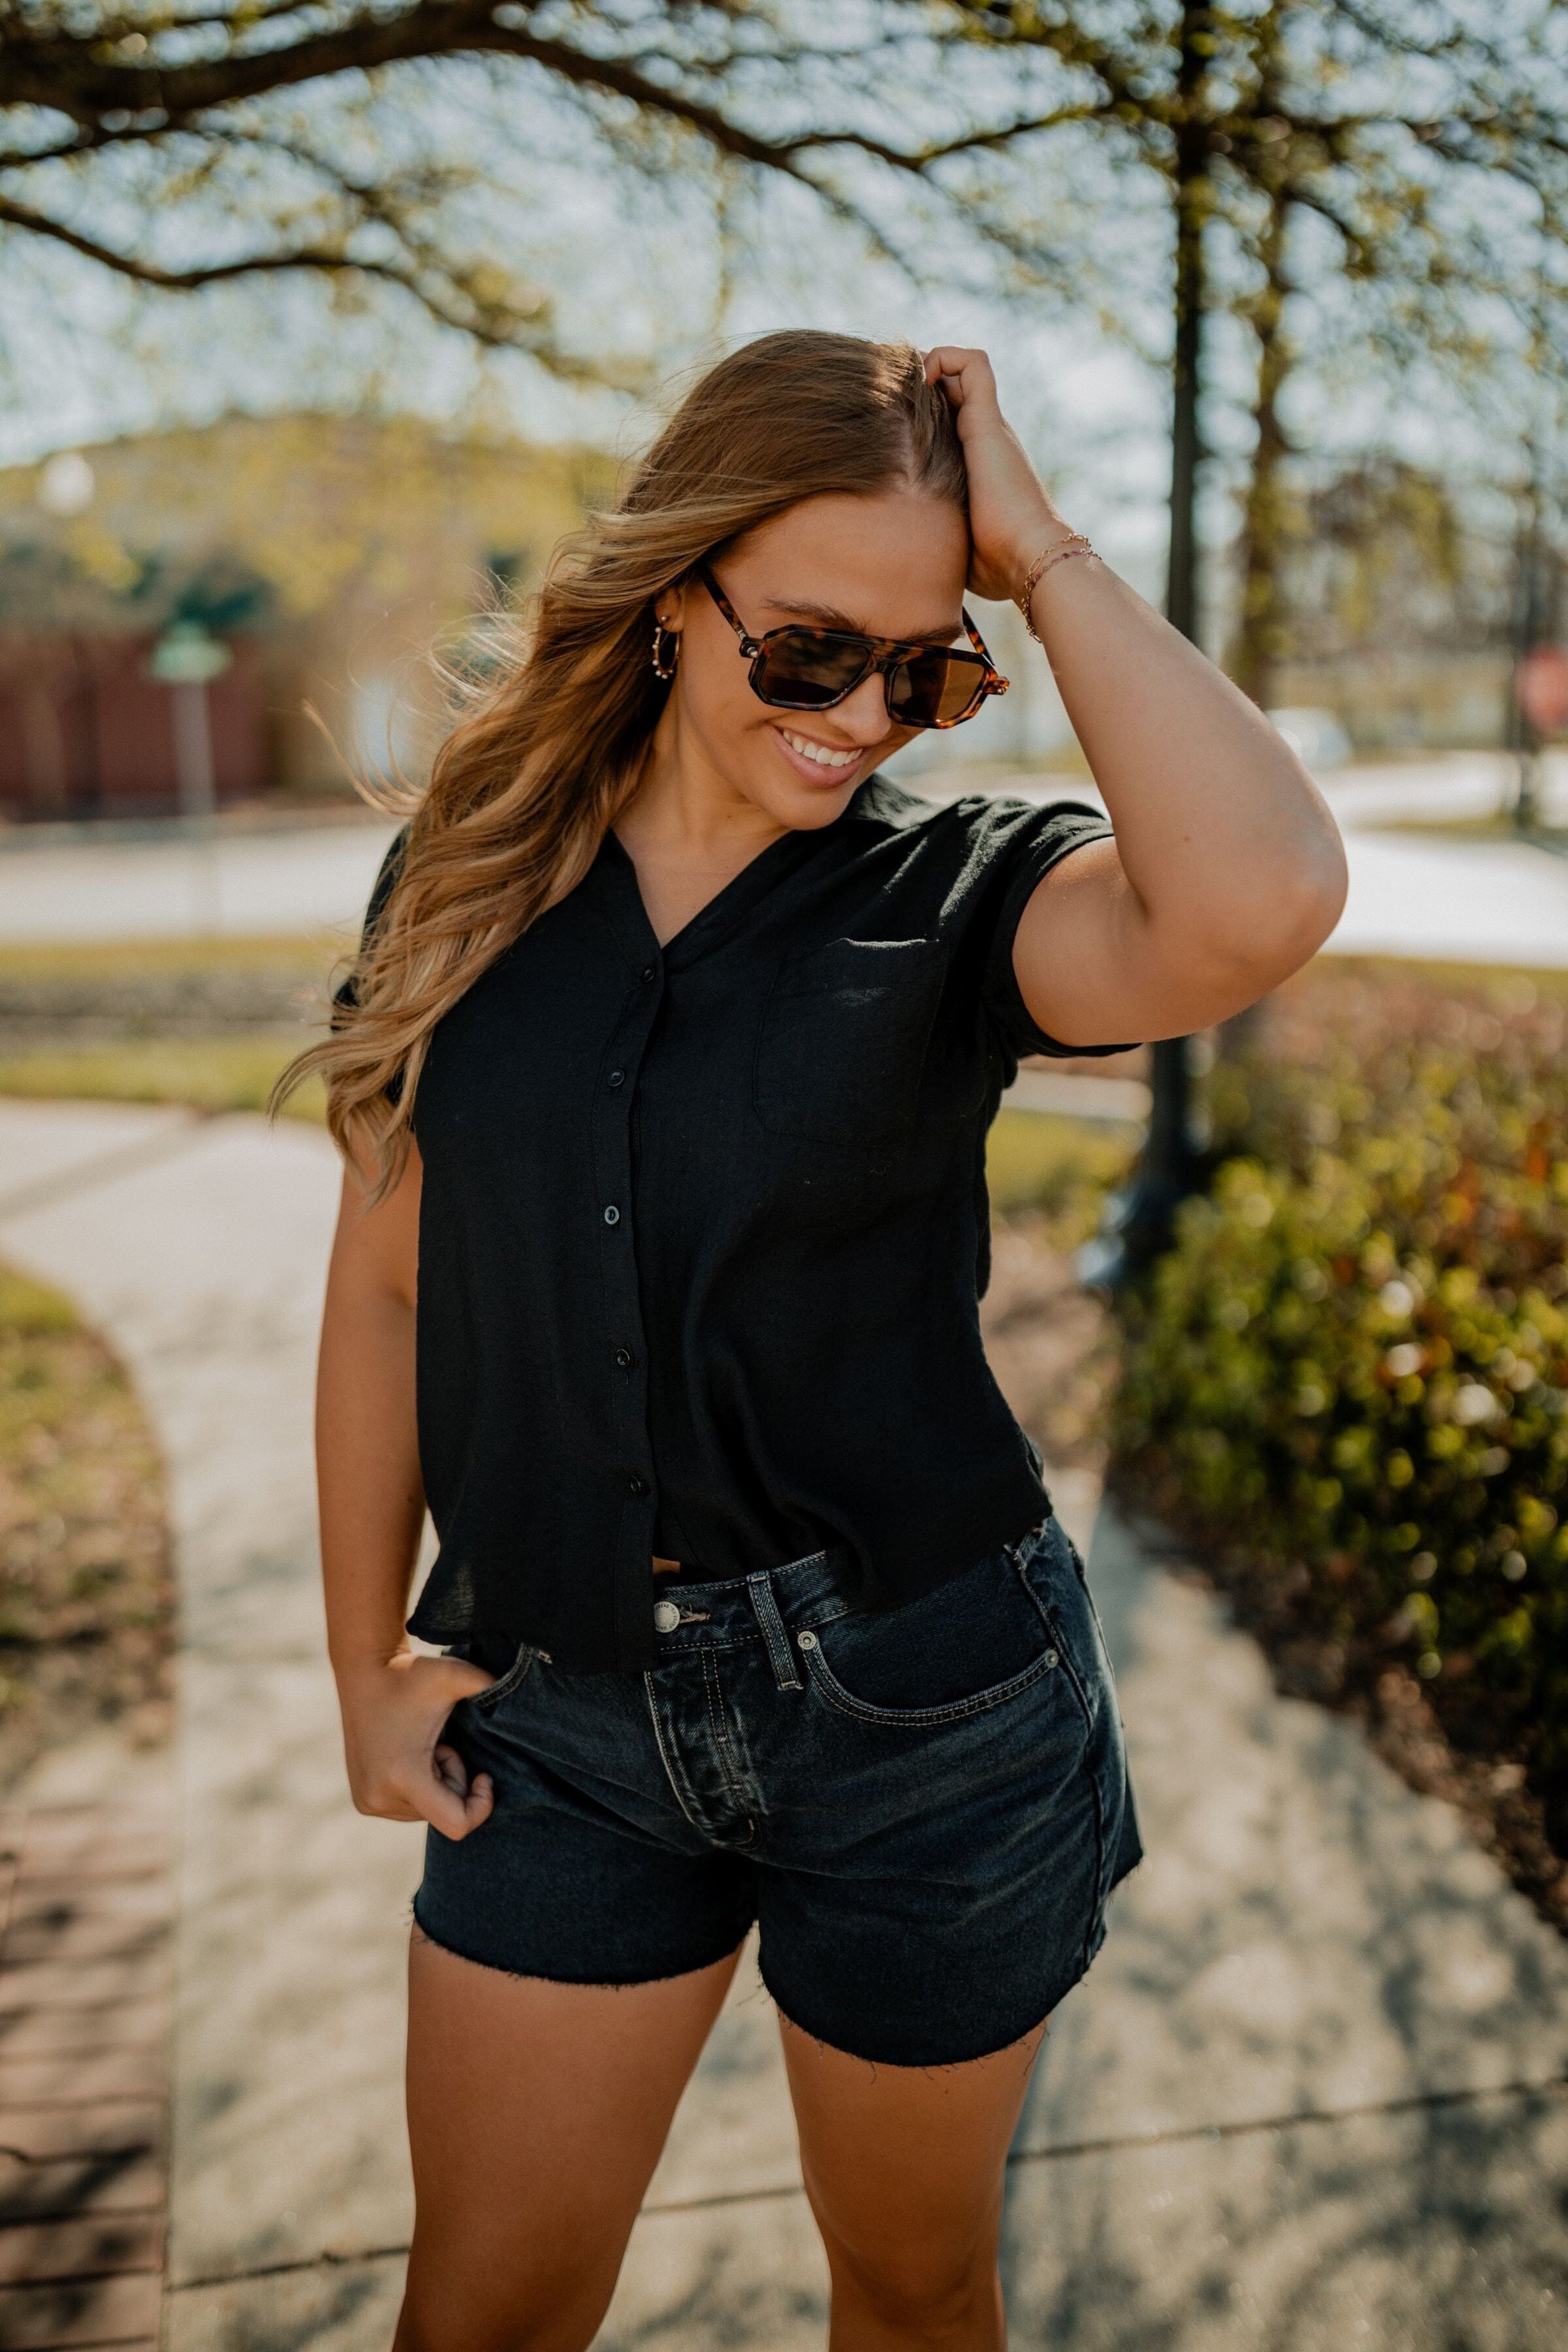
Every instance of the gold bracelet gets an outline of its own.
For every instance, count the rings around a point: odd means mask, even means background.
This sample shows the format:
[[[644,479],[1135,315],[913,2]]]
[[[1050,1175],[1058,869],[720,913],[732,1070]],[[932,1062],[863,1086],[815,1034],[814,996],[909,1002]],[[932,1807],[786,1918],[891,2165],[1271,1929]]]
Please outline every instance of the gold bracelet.
[[[1040,645],[1044,643],[1034,622],[1031,610],[1033,595],[1040,581],[1056,563],[1077,555],[1093,556],[1096,551],[1085,535],[1074,532],[1064,540],[1054,543],[1040,554],[1030,567],[1016,600],[1029,635]]]

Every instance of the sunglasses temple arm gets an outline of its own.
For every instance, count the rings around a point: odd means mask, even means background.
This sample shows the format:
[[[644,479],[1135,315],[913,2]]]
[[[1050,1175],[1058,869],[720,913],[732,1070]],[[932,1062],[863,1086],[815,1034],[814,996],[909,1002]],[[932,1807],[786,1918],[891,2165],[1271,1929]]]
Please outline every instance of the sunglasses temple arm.
[[[994,670],[995,665],[969,613],[964,609],[962,613],[962,624],[973,647],[985,662],[989,669]]]
[[[760,643],[746,631],[718,582],[706,563],[700,563],[695,568],[695,575],[705,588],[721,613],[740,640],[740,650],[748,657],[754,657],[761,650]]]
[[[966,608],[962,614],[963,625],[973,648],[986,665],[986,676],[984,688],[984,694],[999,694],[1008,690],[1011,682],[999,672]]]

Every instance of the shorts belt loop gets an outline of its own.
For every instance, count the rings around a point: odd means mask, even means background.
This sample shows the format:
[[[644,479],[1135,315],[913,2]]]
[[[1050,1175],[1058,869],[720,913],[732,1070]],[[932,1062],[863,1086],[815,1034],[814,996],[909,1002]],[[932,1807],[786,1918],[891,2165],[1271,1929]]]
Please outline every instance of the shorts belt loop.
[[[747,1579],[750,1598],[769,1653],[778,1687],[782,1690],[799,1690],[805,1687],[796,1675],[785,1629],[772,1590],[770,1573],[764,1570],[752,1573]]]

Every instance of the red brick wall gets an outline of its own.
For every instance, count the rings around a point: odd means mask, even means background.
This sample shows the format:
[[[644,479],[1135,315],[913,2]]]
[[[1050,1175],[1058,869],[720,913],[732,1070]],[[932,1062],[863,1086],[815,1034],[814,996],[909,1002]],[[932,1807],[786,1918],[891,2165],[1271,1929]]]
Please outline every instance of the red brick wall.
[[[45,639],[0,643],[0,814],[10,819],[158,815],[177,808],[171,690],[145,675],[151,638],[110,638],[95,640]],[[247,798],[265,789],[268,776],[267,713],[257,648],[241,639],[231,669],[207,689],[218,801]]]

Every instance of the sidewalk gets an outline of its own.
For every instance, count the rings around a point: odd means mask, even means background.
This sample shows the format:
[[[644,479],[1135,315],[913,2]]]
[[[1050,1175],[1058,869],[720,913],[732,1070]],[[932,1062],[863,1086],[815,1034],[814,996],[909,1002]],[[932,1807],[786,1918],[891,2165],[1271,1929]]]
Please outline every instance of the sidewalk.
[[[1541,2352],[1562,2344],[1568,2277],[1561,2216],[1568,2185],[1568,1950],[1473,1846],[1447,1807],[1407,1791],[1338,1718],[1274,1696],[1257,1649],[1100,1513],[1090,1569],[1119,1673],[1150,1858],[1118,1897],[1106,1952],[1055,2024],[1016,2145],[1004,2254],[1018,2352]],[[402,1954],[420,1832],[355,1817],[344,1797],[315,1578],[308,1450],[310,1357],[337,1176],[317,1132],[153,1110],[0,1104],[0,1251],[68,1288],[129,1360],[168,1450],[184,1607],[168,2352],[386,2352],[410,2217],[399,2115]],[[745,1970],[677,2122],[600,2348],[819,2352],[825,2294],[765,1998]],[[1063,1515],[1081,1531],[1096,1512],[1091,1482],[1061,1481]]]

